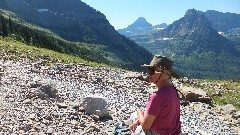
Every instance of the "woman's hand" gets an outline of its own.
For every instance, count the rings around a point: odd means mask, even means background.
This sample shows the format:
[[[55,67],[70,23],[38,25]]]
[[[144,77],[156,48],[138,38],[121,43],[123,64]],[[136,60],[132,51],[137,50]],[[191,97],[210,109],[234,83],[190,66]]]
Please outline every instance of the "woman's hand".
[[[133,133],[134,133],[137,127],[140,123],[139,124],[139,120],[137,120],[132,124],[131,123],[130,128]]]

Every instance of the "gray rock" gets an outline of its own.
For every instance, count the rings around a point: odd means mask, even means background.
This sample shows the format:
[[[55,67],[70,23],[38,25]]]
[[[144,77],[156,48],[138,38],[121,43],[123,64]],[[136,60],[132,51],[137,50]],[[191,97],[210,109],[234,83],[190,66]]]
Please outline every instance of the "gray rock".
[[[56,106],[57,104],[58,108],[67,108],[69,106],[64,103],[57,103]]]
[[[22,102],[25,104],[31,104],[32,102],[32,100],[30,99],[26,99]]]
[[[79,109],[80,105],[80,101],[78,100],[75,101],[70,103],[71,108],[74,109]]]
[[[83,100],[83,104],[85,112],[89,114],[95,114],[101,117],[109,115],[108,114],[107,102],[105,98],[98,96],[88,96]]]
[[[207,97],[207,93],[201,89],[197,88],[190,87],[184,86],[182,87],[183,93],[185,96],[187,101],[194,102],[200,102],[209,104],[211,103],[211,99],[208,95]]]
[[[232,114],[232,113],[236,112],[236,108],[231,104],[226,104],[228,105],[221,106],[221,110],[222,109],[224,113],[228,114]]]
[[[236,111],[238,112],[233,113],[232,117],[233,115],[233,118],[239,119],[240,117],[240,111]]]
[[[58,97],[58,93],[57,89],[53,88],[51,85],[44,85],[40,87],[35,91],[35,92],[37,96],[41,99],[53,98],[57,98]]]
[[[49,128],[46,132],[46,134],[51,134],[55,131],[54,130],[53,128]]]

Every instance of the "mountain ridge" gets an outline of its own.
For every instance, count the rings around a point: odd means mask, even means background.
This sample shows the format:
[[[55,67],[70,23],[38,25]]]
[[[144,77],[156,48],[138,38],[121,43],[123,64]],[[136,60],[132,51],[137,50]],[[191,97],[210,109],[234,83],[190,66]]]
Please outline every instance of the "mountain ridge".
[[[201,14],[205,15],[211,23],[214,29],[221,32],[229,32],[229,30],[236,29],[234,28],[240,27],[240,14],[233,13],[227,12],[225,13],[213,10],[208,10],[205,12],[199,11],[197,11]]]
[[[152,54],[143,48],[138,46],[133,42],[128,39],[124,36],[120,35],[108,21],[105,16],[105,15],[95,9],[92,8],[83,2],[78,0],[64,1],[66,0],[54,0],[50,1],[46,0],[24,0],[20,1],[10,0],[5,1],[0,1],[0,7],[7,10],[17,13],[17,15],[29,22],[44,28],[48,29],[57,34],[64,39],[71,41],[78,42],[82,42],[90,44],[96,44],[106,46],[106,51],[112,52],[116,57],[111,57],[108,55],[104,56],[113,64],[111,65],[119,66],[123,68],[138,70],[142,69],[140,65],[147,62],[152,58]]]

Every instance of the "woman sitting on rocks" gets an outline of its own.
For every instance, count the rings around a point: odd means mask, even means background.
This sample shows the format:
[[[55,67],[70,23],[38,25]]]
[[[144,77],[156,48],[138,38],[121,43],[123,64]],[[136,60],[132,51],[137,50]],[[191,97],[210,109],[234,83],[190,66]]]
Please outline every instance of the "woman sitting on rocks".
[[[171,77],[178,78],[180,77],[172,71],[172,66],[173,62],[167,58],[156,55],[153,59],[149,65],[144,64],[143,66],[148,68],[148,73],[149,83],[153,83],[157,86],[158,90],[153,93],[150,97],[148,101],[144,112],[139,108],[135,114],[135,119],[133,113],[130,119],[132,123],[129,128],[133,131],[132,135],[144,134],[147,135],[179,135],[181,131],[180,112],[180,101],[179,96],[176,89],[170,82]]]

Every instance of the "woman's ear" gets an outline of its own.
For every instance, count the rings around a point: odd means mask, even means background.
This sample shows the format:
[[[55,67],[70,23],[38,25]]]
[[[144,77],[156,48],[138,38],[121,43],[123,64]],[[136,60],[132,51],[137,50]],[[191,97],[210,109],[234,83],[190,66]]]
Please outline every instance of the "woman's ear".
[[[163,70],[164,69],[160,67],[156,67],[155,70],[159,72],[162,72]]]

